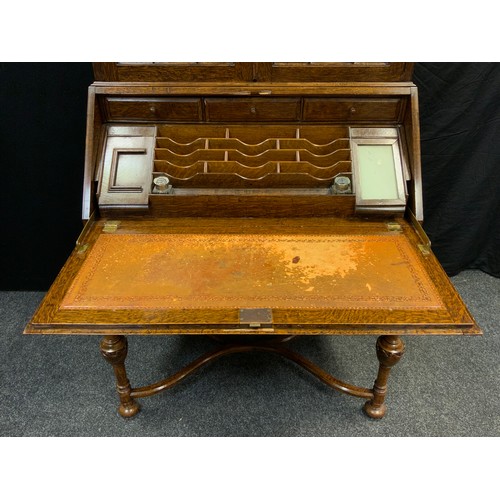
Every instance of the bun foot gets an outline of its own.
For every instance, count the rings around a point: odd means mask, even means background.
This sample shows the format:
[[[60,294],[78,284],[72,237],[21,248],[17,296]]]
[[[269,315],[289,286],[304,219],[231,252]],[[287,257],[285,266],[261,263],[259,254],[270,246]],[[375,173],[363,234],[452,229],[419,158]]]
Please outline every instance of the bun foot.
[[[121,404],[118,409],[118,413],[123,417],[126,418],[130,418],[136,415],[140,410],[140,405],[134,400],[130,402],[125,404]]]
[[[363,412],[364,411],[366,415],[374,419],[380,419],[385,415],[386,411],[387,408],[385,404],[383,404],[379,406],[374,406],[372,401],[368,401],[364,404],[363,408]]]

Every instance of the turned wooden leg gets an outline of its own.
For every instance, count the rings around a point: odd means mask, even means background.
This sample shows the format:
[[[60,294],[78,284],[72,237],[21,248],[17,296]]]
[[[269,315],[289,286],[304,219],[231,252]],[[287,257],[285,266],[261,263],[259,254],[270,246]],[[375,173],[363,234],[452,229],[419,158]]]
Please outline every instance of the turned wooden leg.
[[[387,382],[391,368],[400,360],[404,352],[404,344],[399,336],[389,335],[381,336],[377,339],[376,348],[377,355],[379,362],[379,368],[377,377],[373,388],[374,398],[366,402],[363,408],[366,414],[372,418],[379,419],[383,417],[386,411],[386,406],[384,402],[387,390]]]
[[[101,340],[100,349],[102,355],[113,367],[117,383],[117,390],[121,403],[118,410],[121,416],[126,418],[134,416],[138,412],[140,408],[139,404],[131,396],[131,387],[127,376],[124,362],[127,355],[127,347],[128,345],[126,336],[106,336]]]

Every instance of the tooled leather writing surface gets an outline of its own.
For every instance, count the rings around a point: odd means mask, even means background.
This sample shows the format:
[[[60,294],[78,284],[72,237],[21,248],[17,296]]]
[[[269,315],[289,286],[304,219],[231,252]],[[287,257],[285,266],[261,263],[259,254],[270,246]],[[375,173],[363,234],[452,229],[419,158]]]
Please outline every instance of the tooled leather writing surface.
[[[181,309],[248,308],[252,307],[314,309],[350,308],[361,309],[431,309],[444,307],[437,291],[404,235],[390,233],[375,235],[181,234],[101,234],[86,259],[60,305],[65,309]]]

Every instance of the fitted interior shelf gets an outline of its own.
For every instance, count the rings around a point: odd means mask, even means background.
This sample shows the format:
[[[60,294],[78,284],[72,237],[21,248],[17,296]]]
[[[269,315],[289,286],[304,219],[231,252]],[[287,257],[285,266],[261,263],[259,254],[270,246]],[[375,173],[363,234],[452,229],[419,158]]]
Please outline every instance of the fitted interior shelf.
[[[154,173],[165,173],[174,189],[192,188],[323,188],[331,186],[335,177],[341,174],[351,173],[351,156],[348,127],[341,126],[307,127],[286,126],[238,125],[228,127],[222,126],[196,125],[179,127],[166,125],[158,127],[154,157]]]

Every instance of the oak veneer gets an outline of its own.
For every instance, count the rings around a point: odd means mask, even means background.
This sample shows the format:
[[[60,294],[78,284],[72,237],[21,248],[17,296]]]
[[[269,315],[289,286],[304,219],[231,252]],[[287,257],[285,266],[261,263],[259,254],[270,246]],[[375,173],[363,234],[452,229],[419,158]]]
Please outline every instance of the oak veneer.
[[[429,241],[420,224],[423,217],[417,89],[410,81],[411,63],[95,63],[96,82],[89,89],[82,219],[86,224],[69,259],[26,328],[24,333],[47,334],[102,335],[101,353],[114,369],[122,417],[131,417],[140,410],[136,399],[165,391],[211,361],[232,353],[262,351],[290,359],[332,388],[367,400],[363,411],[374,419],[385,415],[388,374],[404,353],[403,335],[476,335],[482,333],[432,252]],[[406,214],[395,214],[390,207],[369,215],[356,212],[355,192],[340,194],[331,189],[336,175],[348,176],[354,186],[350,132],[355,127],[390,128],[400,142],[404,166]],[[126,372],[127,335],[204,334],[224,343],[162,381],[138,388],[131,385]],[[337,379],[283,344],[296,335],[327,335],[375,335],[379,369],[373,389],[358,387]],[[128,156],[123,162],[111,153],[121,142],[139,143],[148,154]],[[146,179],[167,176],[170,181],[168,194],[154,194]]]

